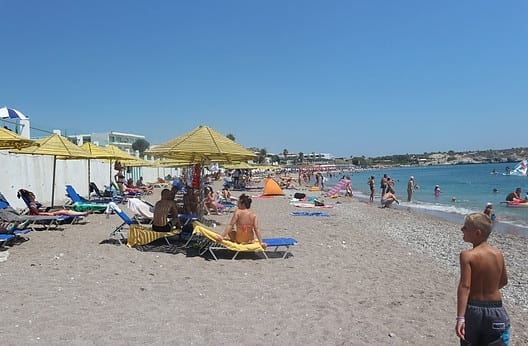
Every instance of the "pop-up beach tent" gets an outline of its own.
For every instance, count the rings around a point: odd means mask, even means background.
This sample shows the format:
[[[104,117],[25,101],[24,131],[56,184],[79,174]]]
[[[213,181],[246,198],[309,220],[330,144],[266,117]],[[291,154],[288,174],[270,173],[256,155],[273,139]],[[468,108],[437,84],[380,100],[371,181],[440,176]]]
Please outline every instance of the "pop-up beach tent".
[[[264,181],[264,187],[262,195],[265,196],[284,195],[284,193],[276,181],[271,178],[266,178]]]

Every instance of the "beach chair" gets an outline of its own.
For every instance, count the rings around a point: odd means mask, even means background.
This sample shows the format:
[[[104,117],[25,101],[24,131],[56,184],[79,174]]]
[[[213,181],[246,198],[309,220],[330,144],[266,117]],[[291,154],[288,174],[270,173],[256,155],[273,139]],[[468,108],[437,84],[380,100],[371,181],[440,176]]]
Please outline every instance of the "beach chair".
[[[34,224],[53,226],[57,226],[61,224],[74,224],[79,222],[84,217],[80,216],[58,215],[57,216],[39,215],[28,215],[28,217],[32,217],[35,221]],[[17,193],[17,197],[23,200],[29,210],[31,208],[30,206],[31,202],[29,197],[30,191],[25,189],[19,189]],[[36,205],[38,209],[43,208],[42,204],[35,200]],[[48,208],[44,208],[46,212],[52,208]],[[47,227],[48,230],[51,227]]]
[[[96,182],[90,182],[89,186],[89,190],[90,196],[95,195],[96,199],[105,203],[113,202],[118,203],[119,203],[123,202],[123,198],[120,196],[116,194],[118,193],[110,188],[105,190],[103,194],[98,187],[95,183]]]
[[[15,235],[11,234],[0,234],[0,247],[4,247],[6,244],[14,239],[15,239]]]
[[[171,232],[157,232],[148,227],[141,225],[135,220],[131,219],[115,202],[110,202],[105,213],[109,216],[113,211],[124,221],[114,229],[110,234],[110,238],[117,238],[117,239],[121,245],[126,238],[127,240],[127,246],[131,247],[139,245],[144,245],[161,238],[164,238],[168,245],[170,245],[168,238],[179,234],[182,230],[175,230]]]
[[[107,208],[105,212],[107,219],[112,212],[113,212],[119,216],[123,222],[114,229],[110,234],[110,238],[117,238],[120,244],[126,239],[125,232],[128,232],[128,230],[131,225],[138,224],[138,222],[129,217],[125,212],[124,213],[120,207],[114,202],[109,202]]]
[[[200,250],[200,255],[204,255],[208,251],[214,259],[219,260],[215,252],[217,251],[228,250],[234,252],[232,260],[236,259],[239,253],[243,252],[258,253],[262,253],[267,260],[269,258],[264,248],[257,242],[246,244],[241,244],[227,240],[222,240],[222,242],[218,242],[217,238],[218,234],[198,221],[193,221],[194,231],[193,229],[193,234],[203,237],[204,241],[202,242],[202,246]],[[290,246],[293,246],[297,244],[296,240],[292,238],[267,238],[262,241],[267,244],[269,248],[274,248],[273,252],[278,252],[278,249],[285,247],[285,250],[282,258],[286,258],[288,254],[291,254],[289,250]]]
[[[130,198],[127,202],[127,206],[134,214],[133,219],[137,221],[138,223],[143,224],[151,224],[154,216],[153,213],[154,206],[147,202],[137,198]]]
[[[151,227],[143,225],[137,224],[131,224],[128,230],[127,245],[129,247],[134,247],[140,245],[145,245],[151,243],[156,240],[163,238],[167,244],[167,245],[171,245],[169,238],[180,235],[181,231],[180,229],[175,229],[169,232],[161,232],[153,231]]]
[[[83,212],[91,210],[95,213],[99,212],[100,214],[106,210],[108,202],[98,202],[98,200],[89,200],[82,197],[75,190],[72,185],[65,185],[67,197],[74,203],[70,206],[73,210]]]
[[[30,230],[35,230],[36,225],[46,230],[50,230],[52,228],[58,228],[58,226],[68,220],[71,217],[61,216],[49,216],[27,215],[23,215],[13,208],[11,206],[4,196],[4,195],[0,193],[0,219],[10,222],[30,220],[31,222],[28,226]]]

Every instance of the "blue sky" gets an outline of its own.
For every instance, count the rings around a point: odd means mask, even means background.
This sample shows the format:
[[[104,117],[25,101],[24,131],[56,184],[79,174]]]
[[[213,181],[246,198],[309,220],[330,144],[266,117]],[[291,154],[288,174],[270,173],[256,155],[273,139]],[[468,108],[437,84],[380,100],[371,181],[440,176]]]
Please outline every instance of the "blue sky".
[[[116,131],[143,134],[151,144],[158,144],[206,124],[223,134],[233,134],[242,146],[265,148],[270,152],[320,152],[343,156],[375,156],[411,153],[497,149],[527,146],[528,84],[528,2],[524,0],[364,1],[213,0],[169,1],[0,0],[2,23],[0,29],[2,82],[0,86],[0,105],[18,109],[30,117],[32,127],[46,130],[61,129],[64,134]],[[32,129],[32,135],[46,135]]]

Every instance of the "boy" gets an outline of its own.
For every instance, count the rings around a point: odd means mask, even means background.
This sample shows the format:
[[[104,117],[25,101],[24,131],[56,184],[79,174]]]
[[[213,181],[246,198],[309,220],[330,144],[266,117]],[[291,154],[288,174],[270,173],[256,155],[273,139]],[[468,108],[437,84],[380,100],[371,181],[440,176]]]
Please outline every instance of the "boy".
[[[489,245],[487,241],[492,229],[491,219],[483,213],[475,213],[466,215],[462,229],[463,240],[472,244],[473,248],[460,252],[460,280],[457,293],[457,306],[456,333],[460,340],[461,345],[509,345],[510,321],[507,313],[502,305],[500,289],[507,284],[508,279],[503,255],[499,250]]]

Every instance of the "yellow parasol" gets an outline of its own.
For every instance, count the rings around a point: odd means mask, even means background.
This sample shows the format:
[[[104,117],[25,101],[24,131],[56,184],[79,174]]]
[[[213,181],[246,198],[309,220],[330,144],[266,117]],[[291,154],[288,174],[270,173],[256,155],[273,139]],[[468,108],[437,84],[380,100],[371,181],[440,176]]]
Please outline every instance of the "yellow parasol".
[[[224,164],[224,168],[232,170],[233,169],[256,169],[260,168],[258,166],[250,165],[249,163],[245,162],[240,162],[236,163],[232,163]]]
[[[36,145],[34,141],[21,136],[9,130],[4,128],[0,128],[0,149],[18,149],[31,146]]]
[[[255,154],[228,138],[209,127],[205,126],[200,126],[192,131],[150,149],[148,152],[155,156],[184,161],[191,163],[228,162],[248,160],[257,158]]]
[[[61,159],[65,160],[72,159],[88,159],[93,158],[91,154],[68,140],[68,139],[57,134],[53,134],[49,136],[35,141],[39,145],[37,146],[28,147],[17,150],[11,150],[10,153],[20,154],[43,155],[54,156],[53,167],[52,190],[51,197],[51,207],[55,206],[54,205],[55,180],[56,166],[56,160]]]
[[[240,145],[209,127],[205,126],[200,126],[191,131],[148,150],[148,152],[157,157],[186,161],[189,163],[198,163],[201,165],[200,178],[200,197],[199,218],[202,219],[203,215],[203,187],[202,178],[204,165],[213,162],[229,162],[256,159],[256,155]]]

